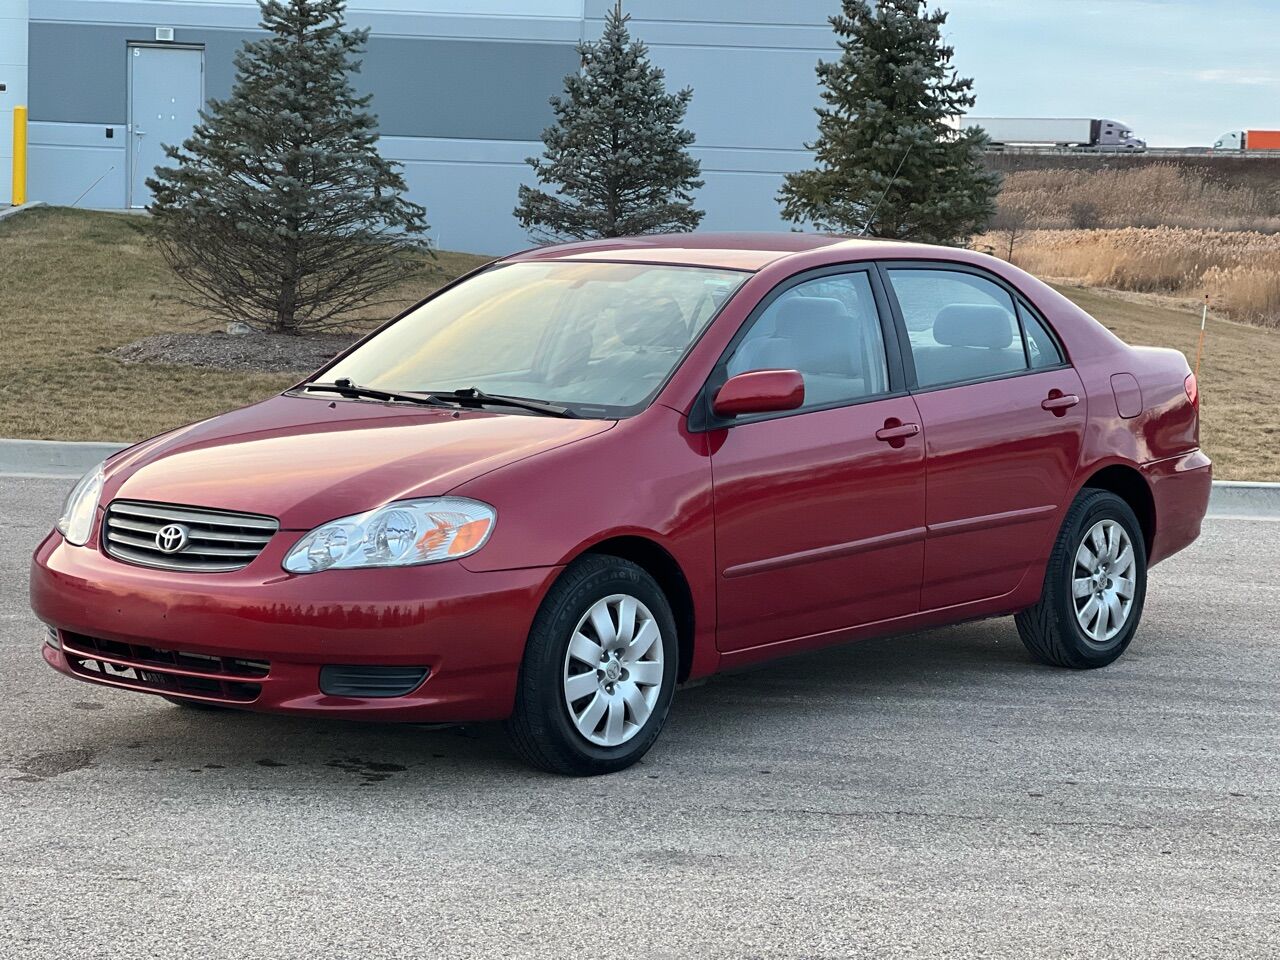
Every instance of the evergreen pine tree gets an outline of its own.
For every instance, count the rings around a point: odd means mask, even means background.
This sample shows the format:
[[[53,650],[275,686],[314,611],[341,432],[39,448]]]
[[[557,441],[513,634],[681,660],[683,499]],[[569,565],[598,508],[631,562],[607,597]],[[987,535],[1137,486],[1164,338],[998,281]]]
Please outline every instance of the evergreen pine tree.
[[[983,227],[992,217],[1000,177],[983,169],[981,151],[986,138],[978,127],[958,131],[950,124],[973,105],[972,80],[958,77],[950,63],[954,50],[943,42],[940,31],[947,18],[942,10],[928,11],[920,0],[843,0],[843,13],[830,17],[842,52],[836,61],[819,63],[817,70],[826,106],[818,108],[819,139],[806,147],[816,152],[817,168],[788,175],[778,196],[786,219],[855,234],[865,229],[872,236],[942,243],[961,241]]]
[[[210,101],[192,135],[180,148],[165,146],[174,166],[158,168],[148,183],[160,247],[167,261],[192,292],[191,301],[220,316],[277,332],[291,333],[338,323],[352,310],[421,268],[426,211],[403,197],[406,185],[397,168],[377,154],[376,118],[368,109],[370,96],[356,96],[348,76],[358,70],[367,30],[346,30],[343,0],[259,0],[265,38],[245,43],[235,58],[236,78],[228,99]]]
[[[671,95],[665,91],[663,71],[651,64],[645,44],[631,38],[619,3],[607,17],[601,40],[578,45],[583,69],[565,78],[565,95],[550,99],[557,121],[541,135],[546,148],[542,158],[527,158],[541,185],[554,185],[555,193],[521,185],[515,214],[521,224],[541,240],[576,239],[694,230],[704,213],[694,208],[692,192],[702,186],[699,163],[687,153],[695,135],[680,127],[693,93],[687,88]]]

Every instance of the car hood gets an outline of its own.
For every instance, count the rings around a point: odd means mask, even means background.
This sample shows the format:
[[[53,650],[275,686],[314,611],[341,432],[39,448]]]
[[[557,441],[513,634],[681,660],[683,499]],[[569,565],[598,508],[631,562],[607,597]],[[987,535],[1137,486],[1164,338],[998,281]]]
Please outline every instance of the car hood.
[[[614,425],[613,421],[582,420],[325,398],[285,395],[167,433],[122,452],[108,464],[103,503],[118,498],[155,501],[269,515],[279,519],[282,529],[307,529],[337,517],[364,512],[392,500],[445,494],[456,486],[502,466],[602,432]]]

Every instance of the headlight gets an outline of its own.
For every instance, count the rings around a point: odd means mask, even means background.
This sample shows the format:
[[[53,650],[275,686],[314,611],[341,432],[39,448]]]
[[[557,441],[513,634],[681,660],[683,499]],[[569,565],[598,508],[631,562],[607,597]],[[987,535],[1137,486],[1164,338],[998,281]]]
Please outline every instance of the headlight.
[[[103,464],[99,464],[83,476],[75,485],[67,496],[61,515],[56,524],[56,528],[70,544],[78,546],[84,545],[89,539],[102,490],[104,479]]]
[[[283,562],[286,571],[303,574],[325,570],[416,565],[458,559],[479,550],[489,538],[496,520],[496,510],[487,504],[459,497],[441,497],[394,502],[366,513],[332,521],[310,531],[291,549]]]

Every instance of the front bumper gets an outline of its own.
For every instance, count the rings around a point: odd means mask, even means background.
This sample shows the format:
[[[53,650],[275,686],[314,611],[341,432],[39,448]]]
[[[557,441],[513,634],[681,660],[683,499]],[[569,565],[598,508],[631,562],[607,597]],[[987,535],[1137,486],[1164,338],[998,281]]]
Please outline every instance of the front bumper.
[[[337,571],[302,576],[285,573],[279,564],[296,536],[282,531],[244,570],[219,574],[179,573],[130,565],[106,557],[95,544],[73,548],[54,532],[40,545],[33,558],[30,583],[31,605],[38,618],[58,631],[58,643],[43,646],[44,660],[60,672],[89,682],[218,703],[243,709],[377,720],[448,722],[499,719],[510,715],[524,645],[538,605],[561,568],[545,567],[481,573],[469,570],[459,561],[416,567]],[[322,665],[420,666],[430,671],[425,681],[406,695],[386,697],[333,696],[319,689]],[[84,655],[95,650],[106,669],[84,670]],[[266,662],[265,674],[260,667],[241,668],[239,661]],[[156,664],[155,650],[172,659],[172,665]]]

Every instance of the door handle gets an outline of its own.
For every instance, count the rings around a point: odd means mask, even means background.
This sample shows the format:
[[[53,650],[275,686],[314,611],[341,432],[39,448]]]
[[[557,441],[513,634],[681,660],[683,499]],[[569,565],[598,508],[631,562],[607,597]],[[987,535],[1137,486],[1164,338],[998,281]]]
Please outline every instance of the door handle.
[[[900,423],[896,421],[888,421],[884,427],[876,431],[875,436],[877,440],[889,442],[898,441],[903,441],[907,438],[917,435],[920,430],[919,425],[915,423]]]
[[[1042,401],[1041,406],[1044,410],[1052,412],[1059,416],[1064,415],[1067,410],[1080,402],[1079,396],[1072,394],[1065,395],[1054,389],[1046,399]]]

